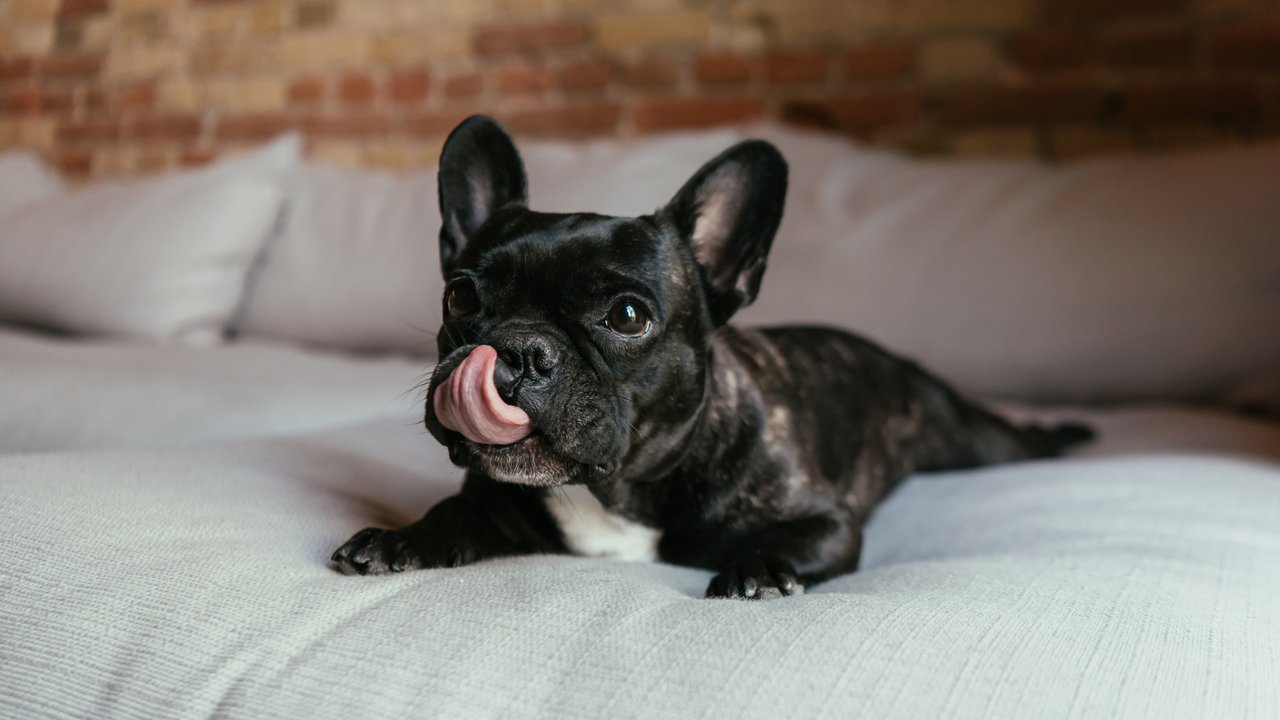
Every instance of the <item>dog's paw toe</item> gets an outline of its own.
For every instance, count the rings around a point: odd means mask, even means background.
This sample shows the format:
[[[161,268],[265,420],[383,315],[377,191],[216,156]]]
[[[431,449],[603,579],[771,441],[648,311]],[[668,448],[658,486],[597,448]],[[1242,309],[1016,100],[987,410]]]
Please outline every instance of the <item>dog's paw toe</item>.
[[[706,592],[706,598],[723,598],[755,600],[776,598],[803,594],[805,588],[792,564],[782,561],[750,560],[746,562],[730,565],[712,579]]]
[[[332,554],[331,563],[345,575],[369,575],[397,573],[409,570],[458,567],[476,562],[481,556],[469,542],[436,542],[428,535],[412,533],[407,530],[390,530],[375,528],[367,528],[358,532]]]
[[[333,553],[331,561],[339,571],[345,574],[372,575],[400,572],[418,567],[418,555],[403,532],[376,528],[367,528],[357,533]]]

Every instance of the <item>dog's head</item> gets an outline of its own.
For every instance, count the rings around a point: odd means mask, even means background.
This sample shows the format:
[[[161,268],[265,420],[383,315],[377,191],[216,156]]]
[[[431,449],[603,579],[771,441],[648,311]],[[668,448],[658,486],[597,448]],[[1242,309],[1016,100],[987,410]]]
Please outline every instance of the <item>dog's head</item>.
[[[788,167],[776,149],[764,141],[743,141],[707,163],[659,211],[639,217],[539,213],[529,210],[524,168],[513,142],[494,120],[477,116],[464,121],[445,142],[439,172],[441,266],[446,282],[438,344],[441,361],[428,389],[425,425],[447,447],[454,462],[499,480],[534,485],[590,482],[614,475],[626,480],[643,476],[678,456],[706,401],[712,333],[757,295],[769,248],[782,215]]]

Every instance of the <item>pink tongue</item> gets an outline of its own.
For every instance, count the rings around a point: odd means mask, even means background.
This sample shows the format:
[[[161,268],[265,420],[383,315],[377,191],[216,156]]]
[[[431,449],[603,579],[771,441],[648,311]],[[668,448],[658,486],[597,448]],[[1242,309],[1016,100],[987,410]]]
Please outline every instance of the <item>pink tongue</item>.
[[[436,390],[434,400],[436,416],[444,427],[458,432],[473,442],[489,445],[507,445],[527,437],[532,431],[532,422],[522,409],[505,403],[500,396],[493,380],[497,357],[496,349],[482,344],[474,349]]]

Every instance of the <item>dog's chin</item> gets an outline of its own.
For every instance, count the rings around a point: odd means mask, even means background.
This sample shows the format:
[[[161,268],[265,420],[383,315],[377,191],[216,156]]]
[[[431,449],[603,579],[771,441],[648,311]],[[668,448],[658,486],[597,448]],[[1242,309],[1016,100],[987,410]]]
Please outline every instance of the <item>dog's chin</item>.
[[[477,444],[464,439],[460,441],[467,447],[467,466],[497,481],[545,488],[574,482],[581,473],[582,464],[564,457],[553,449],[542,433],[535,433],[524,439],[509,445],[498,446]]]

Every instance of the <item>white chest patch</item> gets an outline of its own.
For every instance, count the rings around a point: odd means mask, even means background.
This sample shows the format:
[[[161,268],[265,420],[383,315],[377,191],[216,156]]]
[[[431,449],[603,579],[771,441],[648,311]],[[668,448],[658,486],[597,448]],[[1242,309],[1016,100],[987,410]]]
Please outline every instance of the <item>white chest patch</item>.
[[[569,549],[576,554],[592,557],[603,557],[629,561],[652,561],[657,559],[657,546],[662,533],[607,511],[598,500],[587,488],[580,486],[567,486],[552,489],[545,497],[547,507],[558,523]]]

